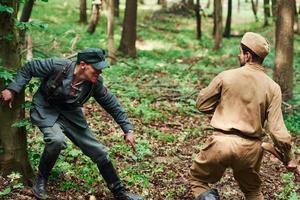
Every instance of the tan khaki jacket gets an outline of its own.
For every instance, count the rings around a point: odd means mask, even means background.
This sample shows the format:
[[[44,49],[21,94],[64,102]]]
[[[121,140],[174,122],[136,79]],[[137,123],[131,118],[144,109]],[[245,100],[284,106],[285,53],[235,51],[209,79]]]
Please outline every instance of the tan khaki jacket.
[[[281,109],[282,99],[281,90],[278,84],[265,74],[263,66],[252,63],[239,68],[225,71],[216,76],[209,85],[209,86],[202,90],[201,91],[197,99],[197,108],[201,111],[207,113],[214,112],[211,120],[211,124],[214,128],[226,131],[239,131],[244,135],[248,137],[252,137],[261,139],[264,135],[263,128],[266,120],[267,121],[271,137],[275,145],[284,156],[284,159],[287,163],[291,158],[291,137],[286,128],[284,122]]]

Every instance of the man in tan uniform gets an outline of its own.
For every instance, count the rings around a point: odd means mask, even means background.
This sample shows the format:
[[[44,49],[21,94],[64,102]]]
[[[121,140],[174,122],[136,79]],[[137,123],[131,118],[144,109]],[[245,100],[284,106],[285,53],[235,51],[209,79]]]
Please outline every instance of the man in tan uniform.
[[[233,170],[234,178],[238,183],[247,200],[263,200],[263,196],[261,192],[261,181],[259,173],[263,152],[261,146],[264,133],[263,128],[266,120],[268,123],[269,131],[276,148],[282,155],[284,162],[288,169],[293,170],[297,165],[291,150],[291,137],[286,128],[283,119],[281,108],[281,89],[274,81],[265,74],[262,64],[264,59],[269,54],[269,44],[267,40],[259,34],[248,32],[241,39],[239,60],[242,67],[225,71],[216,76],[212,81],[209,86],[201,91],[197,99],[197,107],[201,112],[214,114],[211,120],[211,125],[215,130],[213,135],[205,146],[195,159],[190,170],[190,182],[194,195],[197,200],[216,200],[220,198],[217,189],[210,189],[208,184],[214,183],[220,180],[226,168],[230,166]]]

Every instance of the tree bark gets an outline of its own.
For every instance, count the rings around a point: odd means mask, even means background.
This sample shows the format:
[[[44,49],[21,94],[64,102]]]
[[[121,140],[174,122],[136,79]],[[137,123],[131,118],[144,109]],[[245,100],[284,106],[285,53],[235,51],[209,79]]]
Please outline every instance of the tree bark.
[[[265,27],[269,25],[269,24],[268,20],[269,22],[270,12],[270,0],[264,0],[264,25]]]
[[[214,39],[215,41],[214,48],[212,49],[217,50],[221,47],[222,37],[222,32],[223,27],[222,22],[222,0],[214,0]]]
[[[85,24],[87,24],[87,4],[86,0],[80,0],[80,17],[79,22]]]
[[[293,48],[294,34],[293,30],[294,20],[294,12],[295,0],[277,0],[277,4],[278,8],[277,11],[277,16],[281,16],[276,19],[276,28],[275,35],[276,33],[275,44],[276,51],[275,60],[275,70],[273,75],[275,81],[279,84],[281,88],[284,102],[292,98],[293,86]]]
[[[87,31],[88,33],[93,34],[95,31],[96,27],[98,24],[99,19],[100,15],[101,3],[103,1],[94,1],[92,4],[92,14],[89,25]]]
[[[115,0],[108,0],[108,13],[107,17],[108,17],[107,23],[108,41],[108,51],[109,63],[112,64],[115,62],[115,56],[114,39],[114,13],[115,9],[114,6]]]
[[[7,107],[9,106],[0,106],[0,122],[1,126],[0,133],[0,174],[7,175],[14,171],[18,171],[23,175],[22,177],[25,184],[30,183],[33,176],[33,172],[28,158],[26,134],[24,128],[12,128],[11,126],[16,120],[24,118],[24,110],[21,105],[24,101],[24,92],[19,93],[21,94],[16,95],[14,101],[12,110]],[[14,9],[14,13],[10,14],[6,12],[0,12],[0,51],[0,61],[2,66],[8,69],[15,70],[20,67],[21,63],[20,48],[20,36],[18,31],[15,26],[15,20],[17,16],[18,4],[19,1],[15,0],[12,1],[0,0],[0,5],[11,7]],[[0,90],[4,89],[4,84],[0,79]],[[6,38],[9,34],[12,39],[10,40]]]
[[[136,44],[136,34],[137,14],[137,0],[126,0],[125,17],[124,15],[123,27],[120,45],[118,50],[122,52],[126,55],[128,55],[132,57],[136,57],[137,56],[135,42]]]
[[[294,2],[295,6],[294,4],[294,15],[295,13],[294,20],[294,32],[299,35],[300,33],[300,25],[298,17],[297,3],[296,0]]]
[[[201,39],[202,34],[201,27],[201,16],[200,11],[201,9],[200,0],[196,0],[195,10],[196,22],[196,37],[197,39]]]
[[[232,10],[232,0],[228,0],[228,9],[226,23],[225,30],[223,36],[227,38],[229,38],[231,34],[231,26]]]
[[[206,6],[207,10],[208,9],[210,8],[211,0],[208,0]]]
[[[158,0],[158,4],[163,6],[161,7],[163,8],[167,8],[167,0]]]
[[[120,4],[119,0],[114,0],[114,15],[115,17],[119,17],[119,4]]]
[[[272,4],[272,13],[273,21],[276,21],[277,11],[277,0],[271,0]]]
[[[253,1],[255,0],[251,0],[252,10],[255,17],[255,20],[258,21],[257,11],[258,9],[258,0],[256,0],[256,2]]]
[[[27,0],[24,5],[20,19],[21,22],[28,22],[30,18],[32,10],[34,4],[34,0]]]

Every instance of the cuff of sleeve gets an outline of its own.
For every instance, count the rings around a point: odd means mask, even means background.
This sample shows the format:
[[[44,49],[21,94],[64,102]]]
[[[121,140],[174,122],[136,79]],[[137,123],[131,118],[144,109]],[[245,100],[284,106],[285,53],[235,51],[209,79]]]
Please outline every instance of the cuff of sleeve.
[[[19,87],[13,84],[10,84],[5,88],[11,90],[17,93],[19,93],[20,92],[22,88]]]
[[[130,130],[133,130],[133,126],[131,124],[127,124],[122,126],[121,127],[121,128],[126,135]]]

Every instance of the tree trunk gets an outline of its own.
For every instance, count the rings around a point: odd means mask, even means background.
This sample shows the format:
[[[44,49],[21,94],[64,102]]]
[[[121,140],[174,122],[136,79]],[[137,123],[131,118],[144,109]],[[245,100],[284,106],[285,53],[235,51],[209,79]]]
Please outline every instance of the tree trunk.
[[[95,0],[92,5],[92,14],[89,25],[87,31],[88,33],[92,34],[94,33],[99,20],[100,15],[101,3],[103,1],[96,2]]]
[[[241,4],[240,0],[238,0],[237,7],[237,11],[240,12],[240,8]]]
[[[258,9],[258,0],[256,0],[256,2],[253,1],[255,0],[251,0],[252,10],[255,17],[255,20],[258,21],[257,11]]]
[[[34,3],[35,0],[27,0],[24,5],[20,19],[20,22],[29,22],[29,20],[31,16],[32,11]],[[19,34],[20,34],[20,41],[21,49],[26,48],[27,48],[27,45],[25,44],[29,44],[26,41],[26,30],[24,29],[25,30],[21,30]],[[30,37],[29,35],[28,37]]]
[[[210,8],[211,0],[208,0],[206,6],[207,10],[208,9]]]
[[[122,52],[126,55],[128,55],[132,57],[136,57],[137,56],[135,42],[136,44],[136,34],[137,14],[137,0],[126,0],[125,16],[124,17],[122,35],[120,45],[118,50]]]
[[[163,6],[161,7],[163,8],[167,8],[167,0],[158,0],[158,4]]]
[[[197,39],[201,39],[202,34],[201,27],[201,16],[200,11],[201,9],[200,0],[196,0],[195,10],[196,22],[196,37]]]
[[[223,36],[229,38],[231,34],[231,26],[232,10],[232,0],[228,0],[228,9],[226,23],[225,30]]]
[[[119,4],[120,4],[119,0],[114,0],[114,15],[115,17],[119,17]]]
[[[194,7],[194,1],[192,0],[188,0],[186,3],[188,8],[193,9]]]
[[[24,5],[20,19],[21,22],[28,22],[30,18],[32,10],[34,4],[34,0],[27,0]]]
[[[12,110],[7,107],[9,106],[0,106],[0,122],[1,126],[0,133],[0,174],[7,175],[14,171],[20,172],[23,176],[23,180],[26,184],[30,183],[33,176],[33,172],[28,158],[26,134],[24,128],[12,128],[11,126],[16,120],[24,118],[24,110],[21,105],[24,101],[24,91],[15,96]],[[20,67],[21,63],[20,48],[20,38],[19,33],[15,26],[15,20],[17,16],[18,1],[16,0],[12,1],[0,0],[0,5],[11,7],[14,9],[14,13],[10,14],[6,12],[0,12],[0,51],[0,60],[2,61],[1,65],[8,69],[15,70]],[[4,84],[0,79],[0,90],[4,89]],[[11,40],[5,39],[9,34],[12,38]]]
[[[269,25],[268,18],[269,20],[270,14],[270,0],[264,0],[264,25],[265,27]]]
[[[294,2],[295,6],[294,4],[294,15],[295,13],[294,20],[294,32],[299,35],[300,33],[300,24],[298,18],[297,4],[296,0]]]
[[[272,4],[272,13],[273,21],[276,21],[277,11],[277,0],[271,0]]]
[[[215,41],[214,48],[212,49],[217,50],[221,47],[222,37],[222,4],[222,0],[214,0],[214,39]]]
[[[86,0],[80,0],[80,17],[79,22],[85,24],[87,24],[87,11],[86,11],[87,9],[87,5]]]
[[[292,98],[293,84],[293,45],[294,37],[293,39],[294,12],[295,0],[277,0],[277,4],[278,8],[277,12],[277,16],[281,16],[276,19],[276,29],[275,34],[276,32],[275,47],[276,48],[275,63],[274,80],[280,85],[282,92],[283,96],[283,100],[286,101]]]
[[[115,62],[115,56],[114,39],[114,13],[115,9],[114,6],[115,0],[108,0],[108,13],[107,17],[108,17],[107,23],[108,45],[108,51],[109,63],[112,64]]]

